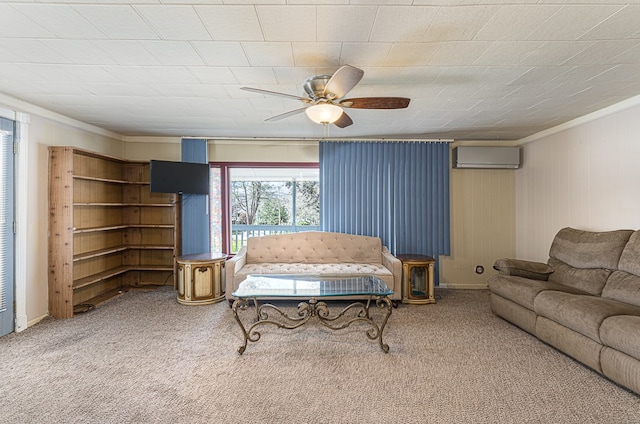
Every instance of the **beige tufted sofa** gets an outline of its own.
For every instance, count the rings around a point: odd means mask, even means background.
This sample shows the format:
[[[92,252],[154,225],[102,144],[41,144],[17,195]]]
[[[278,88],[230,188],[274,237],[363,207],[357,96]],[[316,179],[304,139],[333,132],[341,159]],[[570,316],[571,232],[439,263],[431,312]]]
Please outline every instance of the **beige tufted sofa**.
[[[249,238],[247,244],[232,258],[226,262],[226,297],[230,302],[234,299],[232,294],[247,276],[253,274],[298,274],[321,275],[345,275],[350,276],[373,275],[385,282],[394,293],[390,298],[396,301],[401,299],[401,278],[402,268],[401,261],[393,256],[386,247],[381,246],[381,238],[329,232],[311,231]]]

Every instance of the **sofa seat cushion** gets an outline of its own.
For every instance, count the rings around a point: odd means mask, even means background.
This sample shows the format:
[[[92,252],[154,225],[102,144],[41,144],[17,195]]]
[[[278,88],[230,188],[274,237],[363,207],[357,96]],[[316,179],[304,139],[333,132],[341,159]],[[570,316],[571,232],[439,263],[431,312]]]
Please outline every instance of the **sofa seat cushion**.
[[[606,318],[602,323],[600,329],[600,337],[603,343],[608,346],[624,353],[640,361],[640,316],[619,315]]]
[[[627,304],[594,296],[573,294],[555,291],[544,291],[537,296],[534,302],[534,311],[538,314],[581,334],[597,342],[602,343],[600,336],[600,327],[603,321],[609,317],[617,315],[640,315],[640,308]]]
[[[393,281],[393,274],[381,264],[373,263],[369,264],[355,263],[324,263],[320,264],[302,263],[251,263],[245,265],[236,275],[236,280],[240,281],[245,279],[247,275],[256,274],[294,274],[317,275],[352,275],[356,276],[363,275],[374,275],[378,277],[388,277],[392,280],[386,278],[382,278],[384,282]]]
[[[534,300],[539,293],[546,290],[555,290],[578,294],[588,294],[575,288],[558,284],[558,283],[540,280],[533,280],[522,277],[501,275],[496,275],[488,281],[489,288],[491,292],[520,305],[530,310],[534,310]]]

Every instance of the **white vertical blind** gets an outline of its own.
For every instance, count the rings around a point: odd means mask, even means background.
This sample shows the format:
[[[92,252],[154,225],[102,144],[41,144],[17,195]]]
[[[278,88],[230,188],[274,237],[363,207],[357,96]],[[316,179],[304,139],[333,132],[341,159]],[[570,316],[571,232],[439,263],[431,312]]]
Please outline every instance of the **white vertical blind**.
[[[440,142],[320,142],[321,230],[380,237],[393,254],[419,254],[431,256],[437,260],[439,255],[448,255],[450,250],[449,187],[449,144]]]

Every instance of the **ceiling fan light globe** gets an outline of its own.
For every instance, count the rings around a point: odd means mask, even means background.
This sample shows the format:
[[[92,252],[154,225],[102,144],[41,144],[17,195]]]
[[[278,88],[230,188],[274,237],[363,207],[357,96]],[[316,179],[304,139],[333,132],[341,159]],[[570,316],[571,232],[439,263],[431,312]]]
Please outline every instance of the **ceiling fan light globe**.
[[[329,124],[333,123],[340,118],[343,112],[342,108],[336,105],[328,103],[322,103],[308,107],[305,111],[308,117],[313,121],[320,124]]]

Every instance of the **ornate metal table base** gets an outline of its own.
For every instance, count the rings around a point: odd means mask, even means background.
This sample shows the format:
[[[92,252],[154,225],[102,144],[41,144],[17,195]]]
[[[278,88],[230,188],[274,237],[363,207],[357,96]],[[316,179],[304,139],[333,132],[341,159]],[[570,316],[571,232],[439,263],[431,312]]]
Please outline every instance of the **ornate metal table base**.
[[[369,325],[366,334],[369,339],[378,340],[380,347],[387,354],[390,347],[382,341],[382,336],[384,329],[392,311],[391,301],[386,297],[376,297],[374,301],[377,308],[382,310],[384,314],[380,325],[376,324],[370,316],[371,297],[365,302],[356,302],[349,305],[336,315],[331,316],[328,305],[324,302],[319,302],[313,297],[307,302],[300,302],[297,307],[296,316],[291,316],[286,312],[274,305],[267,303],[260,305],[255,297],[248,299],[242,298],[235,300],[232,308],[234,316],[243,332],[244,344],[238,348],[239,354],[243,354],[249,341],[256,342],[260,339],[261,335],[255,328],[261,325],[266,324],[272,324],[280,328],[289,329],[295,329],[305,324],[312,317],[317,317],[320,322],[329,329],[336,330],[344,329],[356,322],[363,322]],[[250,300],[255,308],[255,316],[251,325],[246,328],[238,315],[238,311],[246,311],[249,307]],[[348,316],[350,312],[356,316]],[[274,318],[270,315],[273,311]]]

